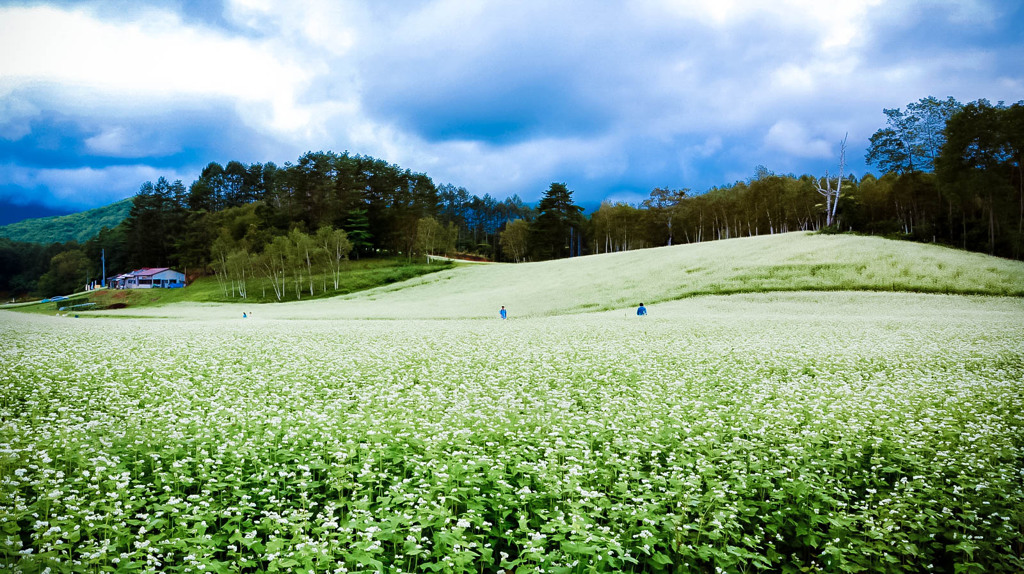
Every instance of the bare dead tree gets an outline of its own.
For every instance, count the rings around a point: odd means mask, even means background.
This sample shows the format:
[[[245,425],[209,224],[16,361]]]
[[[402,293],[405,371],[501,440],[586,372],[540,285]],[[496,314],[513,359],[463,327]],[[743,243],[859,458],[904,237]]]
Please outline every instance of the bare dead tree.
[[[844,174],[846,147],[848,136],[848,132],[840,144],[840,153],[839,172],[834,190],[832,186],[832,180],[827,170],[824,176],[824,188],[819,180],[817,188],[818,193],[824,196],[826,203],[826,226],[831,226],[835,220],[838,202],[841,192],[841,187]]]

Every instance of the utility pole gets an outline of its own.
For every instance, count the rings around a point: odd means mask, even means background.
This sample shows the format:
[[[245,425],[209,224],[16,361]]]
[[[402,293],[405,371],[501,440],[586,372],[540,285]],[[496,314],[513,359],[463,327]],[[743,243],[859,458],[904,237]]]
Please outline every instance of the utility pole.
[[[105,282],[105,249],[101,249],[101,259],[102,265],[101,286],[105,288],[106,287]]]

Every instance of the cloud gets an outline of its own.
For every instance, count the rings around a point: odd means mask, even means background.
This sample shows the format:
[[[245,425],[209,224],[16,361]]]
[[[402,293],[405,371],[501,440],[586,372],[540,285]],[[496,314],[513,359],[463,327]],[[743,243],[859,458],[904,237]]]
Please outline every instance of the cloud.
[[[157,169],[145,166],[116,166],[104,168],[46,169],[29,168],[8,164],[0,164],[0,196],[19,204],[37,203],[50,207],[66,206],[81,209],[85,209],[114,202],[135,194],[143,181],[154,181],[162,176],[171,181],[178,179],[186,180],[192,174],[184,174],[165,169]]]
[[[129,145],[128,136],[126,128],[122,126],[115,126],[104,130],[100,133],[85,140],[86,148],[91,152],[104,155],[116,156],[125,154]]]
[[[700,158],[708,158],[713,156],[723,148],[723,141],[721,136],[710,136],[702,143],[690,146],[687,150],[689,154],[693,155]]]
[[[748,176],[759,163],[777,172],[817,172],[834,161],[835,144],[849,131],[851,168],[864,168],[856,152],[884,122],[881,108],[902,106],[928,95],[1015,101],[1024,97],[1024,47],[1017,33],[1023,10],[988,0],[934,0],[821,2],[817,0],[640,0],[636,2],[513,2],[315,0],[299,3],[271,0],[113,2],[84,0],[73,3],[0,6],[0,134],[0,180],[13,181],[12,170],[50,170],[83,175],[82,199],[104,178],[129,195],[141,182],[122,188],[125,174],[195,173],[207,161],[290,161],[306,150],[334,150],[373,155],[481,194],[537,199],[552,181],[564,181],[582,198],[646,196],[653,186],[689,187],[697,191]],[[24,179],[34,193],[72,199],[74,180],[50,175]]]
[[[0,17],[6,31],[0,38],[0,53],[12,56],[0,59],[0,95],[26,87],[59,86],[63,97],[60,103],[63,110],[87,113],[95,102],[74,98],[75,93],[100,94],[104,101],[99,105],[138,109],[165,106],[180,98],[228,98],[247,106],[255,121],[274,129],[287,130],[305,120],[304,111],[295,105],[296,94],[309,77],[305,67],[281,59],[271,46],[252,39],[226,36],[216,30],[187,26],[176,14],[151,9],[132,21],[103,21],[86,9],[65,10],[44,6],[0,8]]]
[[[388,23],[395,28],[383,43],[369,42],[364,51],[362,86],[367,110],[378,117],[412,131],[431,141],[470,139],[499,144],[514,144],[525,139],[600,134],[612,120],[614,108],[608,85],[621,71],[609,52],[616,42],[614,34],[604,34],[605,42],[597,41],[598,32],[610,24],[608,18],[597,18],[595,22],[581,26],[579,19],[595,9],[583,10],[584,15],[527,2],[484,5],[486,9],[461,10],[458,3],[438,2]]]
[[[11,96],[0,99],[0,138],[11,140],[17,140],[23,138],[31,132],[30,119],[39,113],[39,109],[31,102],[21,98]]]
[[[799,157],[816,158],[830,157],[832,153],[832,145],[823,139],[811,137],[805,127],[799,123],[791,120],[781,120],[772,125],[765,137],[765,145],[790,155]]]
[[[0,162],[11,161],[28,166],[45,167],[101,167],[134,163],[171,167],[208,162],[228,155],[254,162],[280,144],[272,134],[249,127],[231,102],[212,100],[193,102],[179,102],[165,109],[151,110],[135,110],[98,106],[89,114],[73,114],[57,111],[60,107],[49,94],[29,93],[24,97],[35,104],[23,115],[15,118],[15,122],[25,127],[10,137],[0,137]]]

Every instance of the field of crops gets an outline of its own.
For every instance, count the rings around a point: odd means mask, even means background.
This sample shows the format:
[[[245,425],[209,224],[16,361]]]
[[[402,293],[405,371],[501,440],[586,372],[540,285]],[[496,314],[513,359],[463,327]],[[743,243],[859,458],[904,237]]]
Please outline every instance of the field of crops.
[[[494,317],[500,305],[506,305],[516,318],[573,314],[618,309],[642,303],[662,303],[688,297],[723,294],[799,291],[867,291],[1024,296],[1024,263],[937,246],[850,235],[820,235],[796,232],[784,234],[734,239],[515,265],[508,264],[459,266],[405,281],[324,301],[304,301],[270,305],[184,303],[159,307],[145,307],[85,314],[148,317],[236,318],[254,309],[260,317],[321,319],[451,319]]]
[[[277,320],[264,315],[203,321],[57,318],[0,311],[0,570],[16,572],[760,572],[1021,572],[1024,563],[1024,301],[1017,298],[838,292],[695,297],[652,307],[643,320],[625,310],[562,316],[471,320]]]

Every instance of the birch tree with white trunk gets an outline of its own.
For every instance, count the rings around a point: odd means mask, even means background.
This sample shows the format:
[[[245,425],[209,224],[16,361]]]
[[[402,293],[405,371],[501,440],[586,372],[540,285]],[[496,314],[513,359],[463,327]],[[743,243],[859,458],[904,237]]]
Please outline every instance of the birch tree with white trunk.
[[[836,214],[838,202],[841,194],[841,188],[844,175],[846,148],[848,133],[840,143],[840,152],[839,173],[833,190],[833,182],[828,171],[826,171],[824,179],[824,187],[820,179],[817,184],[817,191],[825,198],[826,216],[826,226],[831,226],[836,219]]]
[[[290,244],[287,238],[283,236],[278,236],[270,243],[268,243],[260,257],[260,261],[271,281],[275,296],[280,302],[285,294],[286,286],[286,280],[288,269],[287,259],[290,248]]]
[[[342,262],[347,260],[349,254],[352,250],[352,245],[345,231],[341,229],[334,229],[328,226],[319,228],[316,235],[316,241],[319,247],[326,256],[327,263],[330,268],[335,291],[339,288],[342,266]]]

